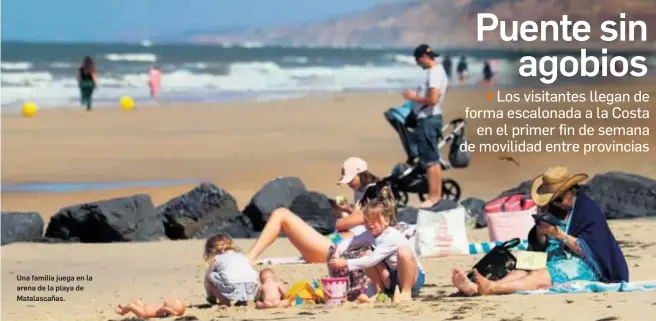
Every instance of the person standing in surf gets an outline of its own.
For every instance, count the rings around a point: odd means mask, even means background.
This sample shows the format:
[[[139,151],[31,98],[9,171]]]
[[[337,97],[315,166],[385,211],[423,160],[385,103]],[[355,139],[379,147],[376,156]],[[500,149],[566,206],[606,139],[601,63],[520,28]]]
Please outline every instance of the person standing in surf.
[[[448,55],[446,55],[442,62],[442,65],[446,73],[448,79],[451,80],[453,68],[453,63],[451,57]]]
[[[468,64],[466,60],[466,59],[465,55],[461,56],[457,66],[458,79],[460,83],[466,82],[465,81],[467,76],[468,68]]]
[[[92,98],[94,90],[98,87],[97,72],[95,64],[93,60],[90,56],[86,56],[83,61],[82,65],[78,70],[78,75],[77,79],[81,97],[80,102],[82,106],[86,106],[86,110],[90,111],[92,107]]]
[[[157,101],[157,99],[158,93],[161,87],[161,73],[160,69],[156,66],[154,66],[150,69],[149,74],[149,83],[151,98],[156,101]]]
[[[484,60],[483,73],[483,78],[480,82],[482,86],[486,87],[490,87],[494,85],[494,79],[495,75],[492,64],[493,62],[490,60],[486,60],[485,62]]]

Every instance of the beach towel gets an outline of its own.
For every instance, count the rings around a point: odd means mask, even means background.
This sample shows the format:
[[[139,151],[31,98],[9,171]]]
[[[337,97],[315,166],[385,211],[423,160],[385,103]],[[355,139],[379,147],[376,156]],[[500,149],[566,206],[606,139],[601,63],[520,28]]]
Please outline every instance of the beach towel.
[[[494,242],[469,243],[469,254],[472,255],[481,254],[485,254],[489,252],[494,247],[503,243],[503,241],[498,241]],[[512,250],[526,250],[528,247],[528,240],[524,240],[516,247]]]
[[[307,262],[301,257],[267,257],[256,261],[256,265],[286,265],[307,264]],[[504,242],[499,241],[495,242],[469,243],[469,255],[485,254],[489,252],[492,248],[503,243]],[[522,240],[522,243],[512,250],[527,250],[528,244],[528,240]]]
[[[621,292],[639,292],[656,290],[656,281],[636,282],[605,283],[601,282],[579,281],[573,281],[575,282],[562,283],[549,288],[531,291],[525,291],[517,292],[517,294],[527,295],[550,294],[575,293],[598,293]]]
[[[286,265],[305,264],[308,262],[307,261],[301,257],[267,257],[269,258],[264,258],[257,261],[256,264],[259,265],[263,265],[267,264],[272,265]]]

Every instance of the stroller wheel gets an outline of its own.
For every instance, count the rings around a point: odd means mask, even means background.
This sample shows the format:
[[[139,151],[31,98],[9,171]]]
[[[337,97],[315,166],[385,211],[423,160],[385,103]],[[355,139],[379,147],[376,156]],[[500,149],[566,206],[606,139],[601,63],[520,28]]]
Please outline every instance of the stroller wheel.
[[[443,180],[442,185],[442,199],[452,200],[456,202],[458,202],[460,198],[461,194],[461,189],[459,185],[455,180],[448,178]]]

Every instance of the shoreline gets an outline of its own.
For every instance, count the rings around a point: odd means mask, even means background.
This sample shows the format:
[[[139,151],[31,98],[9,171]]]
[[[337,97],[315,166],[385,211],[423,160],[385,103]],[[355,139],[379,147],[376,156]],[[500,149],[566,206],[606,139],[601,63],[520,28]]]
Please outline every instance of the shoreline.
[[[144,95],[132,97],[135,102],[135,108],[147,108],[185,104],[206,105],[212,104],[217,105],[262,102],[286,101],[300,99],[325,99],[335,96],[365,95],[399,93],[406,89],[401,87],[397,89],[384,88],[356,89],[349,89],[338,91],[325,91],[274,93],[247,93],[240,94],[226,93],[224,97],[218,97],[222,94],[210,92],[181,94],[178,98],[170,98],[162,99],[158,102],[152,100],[147,94],[148,87],[144,87]],[[656,74],[648,74],[640,78],[597,77],[589,78],[585,77],[567,78],[560,78],[556,84],[544,84],[540,82],[539,77],[525,77],[529,80],[524,83],[511,84],[497,83],[494,87],[486,88],[476,84],[459,84],[456,79],[451,81],[456,85],[449,87],[449,92],[476,91],[485,90],[489,91],[504,90],[516,90],[521,91],[529,89],[558,91],[573,86],[606,86],[615,84],[620,85],[636,82],[641,82],[645,79],[656,79]],[[56,109],[61,110],[75,110],[84,108],[73,103],[65,104],[43,105],[26,98],[24,102],[34,102],[39,107],[39,111]],[[120,96],[117,96],[112,104],[106,97],[94,103],[93,108],[98,109],[114,108],[119,106]],[[22,105],[9,104],[0,107],[0,115],[9,115],[20,114]]]

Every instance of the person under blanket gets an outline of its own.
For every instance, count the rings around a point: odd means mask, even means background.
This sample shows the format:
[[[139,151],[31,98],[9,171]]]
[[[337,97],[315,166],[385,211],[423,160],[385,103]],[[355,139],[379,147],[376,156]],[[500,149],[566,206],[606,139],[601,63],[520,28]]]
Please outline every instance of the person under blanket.
[[[368,201],[363,210],[367,232],[361,234],[351,239],[344,240],[337,245],[337,249],[328,263],[329,269],[339,269],[346,268],[350,271],[365,270],[369,278],[375,286],[377,294],[382,292],[393,297],[393,302],[409,301],[410,299],[418,296],[420,290],[424,283],[425,273],[416,253],[404,235],[395,228],[396,203],[389,187],[383,187],[378,198]],[[364,246],[373,246],[373,251],[361,257],[347,260],[339,257],[339,253]],[[401,293],[394,293],[398,285]]]
[[[529,233],[529,250],[545,251],[547,255],[547,268],[530,271],[513,270],[501,280],[491,281],[474,270],[475,283],[470,281],[462,270],[456,268],[452,272],[452,284],[466,295],[510,294],[515,292],[537,290],[573,281],[599,281],[607,283],[629,282],[628,265],[620,247],[609,227],[599,206],[578,186],[589,177],[585,174],[570,175],[566,167],[551,167],[543,174],[534,179],[532,187],[532,197],[541,213],[548,212],[559,220],[558,225],[552,225],[545,222],[536,223]]]

